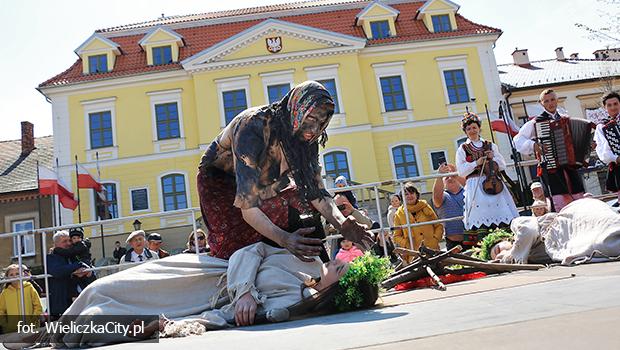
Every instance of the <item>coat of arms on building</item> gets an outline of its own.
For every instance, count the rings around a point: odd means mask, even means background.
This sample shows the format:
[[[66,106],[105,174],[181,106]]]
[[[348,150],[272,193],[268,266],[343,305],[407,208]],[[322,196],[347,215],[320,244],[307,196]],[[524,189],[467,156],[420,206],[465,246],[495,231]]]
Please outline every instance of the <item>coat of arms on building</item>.
[[[272,53],[277,53],[281,51],[282,49],[282,38],[280,36],[276,37],[266,38],[266,46],[268,51]]]

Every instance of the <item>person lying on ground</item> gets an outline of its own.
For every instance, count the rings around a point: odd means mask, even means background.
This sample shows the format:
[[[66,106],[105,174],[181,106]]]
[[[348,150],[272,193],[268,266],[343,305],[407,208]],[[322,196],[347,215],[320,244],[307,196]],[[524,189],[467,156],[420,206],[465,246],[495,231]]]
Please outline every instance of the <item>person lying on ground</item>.
[[[549,213],[540,217],[526,216],[514,219],[511,225],[512,233],[504,232],[484,240],[481,249],[480,258],[498,261],[504,263],[534,263],[559,262],[563,265],[575,264],[595,260],[606,260],[620,256],[620,216],[605,203],[599,200],[590,198],[585,198],[572,202],[557,213]]]
[[[306,263],[285,249],[259,242],[236,251],[228,261],[207,255],[181,254],[158,260],[154,260],[97,280],[79,296],[63,316],[69,319],[73,315],[81,315],[77,320],[82,323],[88,323],[99,315],[140,315],[157,314],[173,320],[166,325],[163,334],[171,336],[186,334],[188,327],[195,330],[197,322],[205,330],[251,325],[259,320],[283,321],[315,310],[304,305],[288,309],[303,300],[316,300],[329,290],[339,309],[345,310],[363,306],[372,306],[377,298],[378,284],[389,275],[389,261],[368,254],[351,263],[355,268],[350,269],[348,264],[337,260],[323,264],[316,256]],[[52,341],[59,346],[82,346],[94,343],[98,340],[87,334],[55,334]],[[134,341],[133,337],[120,336],[105,341],[123,342]]]

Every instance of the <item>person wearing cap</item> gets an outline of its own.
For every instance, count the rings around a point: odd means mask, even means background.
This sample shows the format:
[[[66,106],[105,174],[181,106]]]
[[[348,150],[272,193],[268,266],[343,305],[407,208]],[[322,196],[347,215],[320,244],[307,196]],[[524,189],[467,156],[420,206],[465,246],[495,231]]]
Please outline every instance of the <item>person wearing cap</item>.
[[[169,252],[161,248],[162,242],[162,238],[160,234],[158,233],[150,233],[147,239],[148,243],[148,249],[154,252],[158,255],[158,258],[164,258],[170,256]]]
[[[544,189],[541,182],[535,181],[530,185],[530,189],[534,200],[543,201],[541,202],[547,203],[547,211],[551,210],[551,205],[550,201],[545,195]]]
[[[126,263],[138,262],[142,262],[153,259],[159,259],[158,254],[145,247],[146,243],[145,239],[146,235],[144,230],[135,230],[127,237],[126,241],[131,247],[127,252],[124,257],[120,262],[121,264]]]
[[[344,195],[355,209],[359,209],[357,202],[357,198],[353,192],[349,190],[350,191],[336,192],[339,194]],[[346,177],[341,175],[336,178],[334,184],[336,188],[340,188],[349,186]]]
[[[549,212],[548,207],[546,201],[538,200],[534,200],[533,204],[531,206],[532,211],[532,215],[536,217],[540,217],[548,213]]]

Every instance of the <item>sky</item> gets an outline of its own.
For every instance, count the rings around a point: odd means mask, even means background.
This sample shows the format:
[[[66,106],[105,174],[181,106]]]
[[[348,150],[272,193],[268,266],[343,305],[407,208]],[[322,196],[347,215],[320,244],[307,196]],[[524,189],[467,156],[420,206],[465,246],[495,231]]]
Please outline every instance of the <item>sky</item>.
[[[51,106],[35,88],[43,81],[69,68],[78,59],[73,51],[97,29],[151,20],[161,16],[181,15],[291,2],[286,0],[228,0],[224,1],[204,0],[108,0],[102,1],[64,0],[0,0],[0,32],[5,39],[0,48],[0,118],[3,126],[0,130],[0,140],[20,139],[20,122],[26,120],[35,124],[35,136],[52,135]],[[459,13],[472,21],[502,29],[503,33],[496,44],[495,53],[498,64],[512,62],[511,53],[515,48],[528,49],[530,60],[555,58],[554,48],[563,46],[565,54],[578,53],[580,58],[593,58],[592,52],[609,44],[590,39],[584,32],[573,25],[577,22],[594,27],[603,27],[606,18],[600,14],[601,4],[596,0],[452,0],[461,6]]]

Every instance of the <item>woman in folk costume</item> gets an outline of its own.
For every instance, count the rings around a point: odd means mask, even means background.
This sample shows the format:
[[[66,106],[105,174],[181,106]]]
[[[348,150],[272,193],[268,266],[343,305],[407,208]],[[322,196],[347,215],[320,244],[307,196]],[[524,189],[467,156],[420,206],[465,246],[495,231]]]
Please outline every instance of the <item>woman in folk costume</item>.
[[[466,177],[464,218],[465,230],[476,231],[479,240],[490,228],[501,227],[510,225],[512,219],[519,216],[512,197],[504,185],[502,191],[494,195],[486,193],[483,187],[483,183],[486,178],[481,167],[492,160],[496,162],[500,171],[505,170],[506,166],[505,160],[494,143],[484,140],[480,137],[481,127],[481,119],[473,113],[466,113],[462,121],[462,129],[469,138],[458,149],[456,155],[456,165],[459,176]]]
[[[323,185],[318,157],[318,145],[324,145],[327,139],[326,129],[334,111],[333,99],[322,85],[313,81],[307,81],[298,85],[280,100],[269,105],[247,109],[235,117],[222,131],[210,145],[201,159],[197,181],[201,210],[209,231],[208,242],[214,257],[228,259],[236,250],[262,240],[276,246],[283,247],[301,258],[321,255],[322,259],[328,259],[320,239],[325,237],[319,218],[319,213],[348,239],[356,243],[371,244],[372,236],[352,220],[347,220],[339,211]],[[307,237],[313,232],[313,228],[300,228],[299,219],[302,214],[313,217],[316,236]]]
[[[159,331],[161,336],[185,336],[211,330],[269,322],[278,322],[301,317],[310,313],[318,312],[343,311],[372,306],[377,301],[379,283],[390,274],[389,261],[384,258],[378,258],[368,253],[349,264],[338,260],[322,263],[316,256],[308,262],[302,261],[285,249],[273,247],[261,241],[238,250],[227,260],[206,255],[180,254],[146,263],[97,280],[86,288],[63,315],[58,322],[74,320],[76,324],[104,323],[110,321],[100,315],[127,315],[121,322],[132,323],[137,318],[148,324],[143,334],[128,335],[118,334],[62,333],[50,334],[52,344],[63,347],[81,347],[134,341]],[[162,315],[159,321],[148,316],[146,321],[142,315]]]

